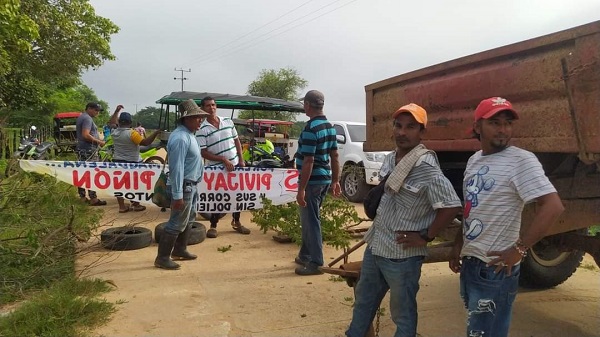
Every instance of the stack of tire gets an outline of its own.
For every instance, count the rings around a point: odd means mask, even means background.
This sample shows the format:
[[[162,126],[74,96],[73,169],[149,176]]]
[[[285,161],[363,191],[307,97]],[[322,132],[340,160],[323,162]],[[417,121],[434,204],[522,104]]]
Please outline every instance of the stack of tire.
[[[144,248],[150,246],[152,242],[152,231],[144,227],[128,226],[124,226],[105,229],[101,234],[101,246],[107,249],[120,251],[133,250]],[[206,229],[205,225],[199,222],[192,222],[192,232],[188,240],[188,245],[198,244],[204,241],[206,237]],[[158,243],[164,231],[164,227],[168,223],[164,222],[157,225],[154,232],[154,240]]]

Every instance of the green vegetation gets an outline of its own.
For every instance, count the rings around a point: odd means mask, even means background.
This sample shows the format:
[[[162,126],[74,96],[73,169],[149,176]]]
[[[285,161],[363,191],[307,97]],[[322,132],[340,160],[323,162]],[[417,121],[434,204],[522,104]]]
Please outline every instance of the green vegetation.
[[[8,315],[0,317],[0,336],[82,336],[84,329],[103,323],[114,310],[113,305],[95,297],[110,289],[104,282],[97,280],[80,280],[76,278],[74,262],[77,251],[77,242],[87,241],[101,219],[101,210],[87,206],[78,199],[76,188],[58,181],[51,176],[20,172],[10,177],[0,180],[0,307],[10,303],[16,303],[16,310]],[[6,161],[0,160],[0,169]]]
[[[592,235],[600,235],[600,225],[594,225],[596,226],[591,226],[589,229],[589,234]]]
[[[17,310],[11,314],[0,319],[0,336],[86,336],[91,329],[108,321],[111,315],[115,310],[113,304],[97,298],[100,294],[110,291],[110,285],[100,280],[77,280],[73,278],[68,278],[56,283],[47,290],[38,293],[35,297],[19,306]]]
[[[217,250],[218,251],[224,253],[230,250],[231,250],[232,246],[233,245],[229,245],[227,246],[218,247]]]
[[[97,15],[89,0],[55,1],[39,0],[8,0],[0,9],[0,61],[0,83],[6,84],[0,92],[0,109],[11,114],[20,109],[27,109],[39,116],[44,114],[45,103],[54,92],[80,84],[80,75],[83,70],[99,67],[106,60],[111,60],[115,58],[110,49],[110,37],[120,29],[108,19]]]
[[[307,86],[308,82],[300,76],[298,72],[291,68],[283,68],[278,70],[271,69],[267,70],[265,69],[261,71],[257,79],[250,83],[248,87],[248,94],[256,96],[268,97],[281,99],[289,101],[298,101],[299,97],[299,92]],[[296,121],[296,117],[299,113],[287,112],[259,111],[241,111],[238,115],[239,118],[244,119],[256,118],[265,119],[273,119],[289,121]],[[293,133],[296,129],[294,124],[291,134],[296,135],[300,133]]]
[[[341,198],[335,198],[327,195],[321,208],[321,222],[323,242],[337,249],[348,248],[350,244],[350,235],[347,230],[350,227],[361,222],[354,206],[345,199]],[[253,216],[251,221],[260,226],[261,230],[265,233],[269,230],[272,230],[289,237],[300,246],[302,241],[301,234],[301,224],[299,214],[298,204],[294,202],[282,205],[273,205],[270,200],[262,198],[263,208],[251,211]]]

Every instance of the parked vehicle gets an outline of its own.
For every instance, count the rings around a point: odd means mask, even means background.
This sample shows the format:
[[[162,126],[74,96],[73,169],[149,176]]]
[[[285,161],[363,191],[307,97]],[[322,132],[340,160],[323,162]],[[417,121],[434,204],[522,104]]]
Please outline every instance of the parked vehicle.
[[[62,112],[56,114],[53,119],[54,121],[54,135],[56,146],[57,152],[74,152],[76,148],[77,143],[76,132],[76,120],[82,112]]]
[[[48,160],[50,156],[50,152],[53,147],[53,143],[49,142],[42,142],[41,144],[37,138],[31,138],[28,136],[21,137],[20,143],[16,151],[12,154],[12,158],[7,165],[5,172],[5,176],[9,176],[15,174],[18,170],[18,160]]]
[[[366,124],[357,122],[335,121],[330,121],[337,133],[338,149],[341,174],[341,178],[340,182],[343,194],[349,201],[356,202],[362,202],[371,188],[379,183],[379,172],[385,156],[393,147],[393,143],[386,151],[366,152],[363,151],[363,144],[366,139]]]
[[[384,151],[393,147],[392,138],[383,136],[392,134],[392,124],[389,120],[390,113],[402,105],[413,102],[423,106],[428,112],[428,125],[424,143],[427,147],[436,151],[443,170],[461,197],[463,174],[468,158],[481,147],[478,140],[471,138],[467,131],[471,130],[474,110],[481,99],[500,95],[512,102],[521,117],[513,130],[512,144],[535,153],[558,192],[566,208],[559,221],[552,226],[547,236],[534,246],[521,265],[521,285],[532,287],[553,287],[565,281],[577,268],[585,251],[589,253],[600,263],[600,237],[586,236],[588,226],[600,224],[600,49],[600,20],[586,25],[461,58],[383,80],[366,86],[366,103],[367,137],[364,145],[365,151]],[[444,261],[448,259],[449,247],[433,246],[428,261]],[[523,212],[523,225],[527,226],[533,218],[535,205],[528,205]],[[444,237],[452,241],[459,224],[450,229]]]

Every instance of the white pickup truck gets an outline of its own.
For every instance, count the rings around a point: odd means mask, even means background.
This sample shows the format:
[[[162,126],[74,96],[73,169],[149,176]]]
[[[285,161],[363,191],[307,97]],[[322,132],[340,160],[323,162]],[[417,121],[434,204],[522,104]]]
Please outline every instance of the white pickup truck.
[[[389,152],[363,152],[363,144],[366,139],[366,124],[358,122],[338,121],[330,121],[337,133],[338,148],[341,173],[341,183],[342,192],[350,202],[362,202],[370,189],[379,183],[379,173],[384,157]]]

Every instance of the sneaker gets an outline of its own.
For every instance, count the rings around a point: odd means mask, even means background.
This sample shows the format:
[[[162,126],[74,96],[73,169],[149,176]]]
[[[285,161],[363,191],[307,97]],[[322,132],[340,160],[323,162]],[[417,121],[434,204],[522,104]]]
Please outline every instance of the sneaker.
[[[211,228],[207,230],[206,235],[209,238],[216,238],[218,235],[217,229],[215,228]]]
[[[296,256],[294,262],[297,264],[303,266],[308,262],[303,260],[298,256]]]
[[[310,265],[306,265],[298,267],[297,267],[294,272],[298,275],[304,276],[313,275],[320,275],[324,273],[318,267]]]

